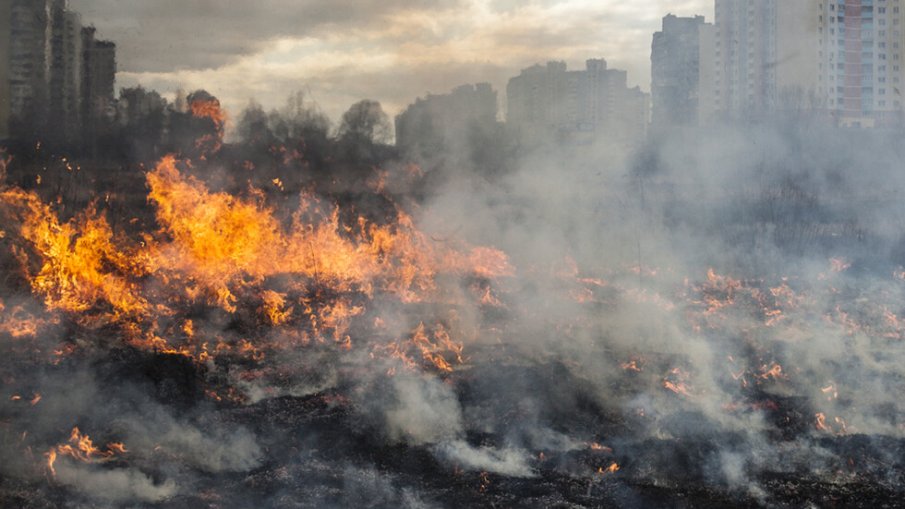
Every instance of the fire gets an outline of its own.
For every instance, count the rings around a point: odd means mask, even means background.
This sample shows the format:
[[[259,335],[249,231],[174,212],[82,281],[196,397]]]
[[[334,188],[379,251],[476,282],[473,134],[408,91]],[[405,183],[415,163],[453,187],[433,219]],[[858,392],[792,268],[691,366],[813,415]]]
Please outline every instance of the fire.
[[[676,394],[686,396],[690,396],[691,394],[687,381],[690,377],[689,373],[679,368],[673,368],[670,372],[663,380],[662,384],[664,388]]]
[[[605,468],[603,467],[598,467],[597,473],[601,475],[612,474],[620,470],[620,467],[615,461]]]
[[[148,304],[137,294],[136,286],[121,274],[134,274],[139,271],[129,251],[116,245],[113,233],[106,220],[92,207],[67,223],[60,223],[49,207],[40,202],[36,194],[14,189],[0,191],[0,202],[10,208],[21,222],[20,233],[32,246],[43,261],[39,269],[31,275],[31,284],[35,293],[42,295],[47,309],[75,313],[83,313],[93,308],[99,303],[105,303],[113,309],[107,314],[114,317],[124,315],[145,313]],[[114,267],[119,274],[110,271],[107,267]]]
[[[45,457],[47,458],[46,463],[48,470],[54,478],[56,476],[55,463],[57,459],[57,454],[55,449],[52,449],[45,453]]]
[[[295,274],[308,279],[316,285],[327,285],[341,292],[358,290],[370,292],[375,284],[382,283],[383,289],[399,294],[406,303],[419,301],[436,288],[433,278],[438,271],[467,272],[484,277],[497,277],[513,273],[504,253],[490,248],[475,248],[465,254],[437,247],[415,228],[411,218],[399,210],[397,226],[377,226],[360,218],[356,237],[345,236],[339,221],[339,208],[323,215],[315,207],[297,214],[289,232],[281,228],[270,209],[257,202],[239,199],[224,193],[211,193],[197,180],[182,177],[173,156],[164,159],[148,177],[151,192],[149,197],[158,207],[158,219],[172,242],[158,245],[153,260],[155,269],[183,273],[192,284],[190,297],[206,297],[227,311],[234,312],[236,298],[230,286],[245,278],[256,284],[268,277],[280,274]],[[312,222],[304,221],[303,212],[307,212]]]
[[[596,442],[588,444],[589,449],[593,450],[594,451],[598,451],[608,453],[612,453],[613,449],[609,447],[605,446],[602,445]]]
[[[376,293],[404,304],[435,302],[458,303],[461,293],[438,282],[453,275],[471,281],[483,292],[472,296],[475,304],[501,306],[496,280],[516,274],[506,255],[499,250],[434,239],[418,230],[412,217],[400,208],[383,225],[363,216],[348,218],[339,205],[324,203],[310,194],[300,196],[300,206],[291,217],[281,217],[266,204],[265,192],[252,188],[245,197],[210,191],[204,183],[189,174],[192,162],[167,155],[146,175],[149,201],[155,209],[157,228],[132,239],[116,233],[94,205],[65,223],[34,193],[15,188],[0,189],[0,213],[13,219],[7,235],[16,235],[30,248],[21,255],[22,271],[54,321],[61,315],[91,329],[116,323],[128,343],[139,348],[190,356],[202,362],[217,354],[238,355],[261,361],[269,348],[290,348],[329,340],[345,351],[353,347],[350,331]],[[258,337],[224,341],[217,338],[196,338],[196,326],[184,312],[194,306],[214,306],[229,314],[250,311],[263,326],[286,328],[279,341],[260,342]],[[463,361],[461,341],[451,339],[445,327],[423,328],[397,345],[404,358],[421,359],[426,365],[447,373]],[[37,334],[41,321],[16,307],[0,319],[0,331],[18,337]],[[282,280],[279,290],[271,284]],[[196,112],[212,112],[206,106]]]
[[[263,308],[264,315],[268,318],[271,325],[278,326],[287,323],[291,317],[294,310],[293,306],[287,306],[286,299],[286,294],[275,292],[270,290],[266,290],[262,292]]]
[[[689,391],[686,385],[682,382],[675,382],[668,380],[663,380],[663,387],[677,394],[685,395],[686,396],[690,395]]]
[[[765,365],[761,367],[762,374],[758,377],[764,380],[770,379],[777,380],[784,377],[782,366],[777,363],[774,363],[769,367]]]
[[[639,373],[642,371],[642,367],[638,363],[643,361],[633,358],[626,362],[621,363],[620,366],[624,371],[627,371]]]
[[[422,363],[441,372],[448,373],[453,371],[455,365],[464,363],[462,355],[464,343],[453,341],[448,331],[442,324],[437,324],[430,333],[423,323],[420,323],[409,339],[402,341],[397,341],[376,349],[402,362],[404,366],[410,369],[416,369],[419,365],[417,358],[420,357]]]
[[[196,141],[196,147],[202,150],[202,159],[206,159],[206,154],[212,154],[218,152],[222,146],[224,135],[225,126],[227,119],[226,113],[221,107],[219,100],[212,98],[196,98],[191,102],[190,107],[193,117],[208,119],[212,122],[216,130],[216,135],[205,135]]]
[[[37,336],[40,332],[46,328],[59,323],[58,319],[53,316],[48,317],[44,316],[39,316],[26,310],[24,306],[20,305],[12,306],[9,310],[1,299],[0,302],[0,333],[15,339],[32,338]]]
[[[704,301],[707,306],[707,313],[710,314],[734,303],[734,295],[742,286],[741,281],[725,276],[718,275],[712,268],[707,271],[707,284],[702,288]]]
[[[45,455],[47,459],[46,466],[53,476],[56,476],[55,464],[58,458],[68,456],[76,460],[86,463],[100,463],[109,461],[119,454],[124,454],[128,452],[123,444],[116,442],[107,444],[103,450],[95,446],[93,442],[88,435],[82,434],[78,427],[74,427],[70,435],[68,442],[51,448]]]
[[[831,423],[824,412],[815,413],[815,429],[821,432],[838,435],[843,435],[848,434],[849,430],[846,422],[842,417],[836,416],[832,419]]]

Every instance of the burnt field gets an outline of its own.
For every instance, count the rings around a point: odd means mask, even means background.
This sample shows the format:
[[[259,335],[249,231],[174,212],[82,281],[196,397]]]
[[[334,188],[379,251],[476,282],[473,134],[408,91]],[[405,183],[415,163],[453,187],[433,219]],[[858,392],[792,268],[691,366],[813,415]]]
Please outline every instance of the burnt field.
[[[507,171],[492,175],[429,170],[399,158],[389,146],[322,140],[323,146],[225,143],[218,109],[196,108],[216,128],[177,154],[161,154],[141,163],[81,163],[32,151],[4,156],[0,201],[0,381],[0,505],[9,507],[221,507],[898,507],[905,496],[905,410],[901,397],[905,382],[905,282],[897,149],[888,139],[838,133],[830,150],[822,133],[788,133],[781,128],[723,133],[719,148],[683,139],[663,140],[617,159],[607,154],[533,154],[508,161]]]

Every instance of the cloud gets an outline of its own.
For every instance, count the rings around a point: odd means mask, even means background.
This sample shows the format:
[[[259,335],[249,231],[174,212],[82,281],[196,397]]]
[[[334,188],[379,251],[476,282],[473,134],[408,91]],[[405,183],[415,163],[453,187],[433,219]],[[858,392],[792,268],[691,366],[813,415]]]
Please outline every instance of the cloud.
[[[335,121],[350,104],[364,98],[380,100],[391,116],[425,93],[444,93],[463,83],[490,81],[503,94],[508,79],[527,66],[552,60],[566,60],[571,68],[581,68],[586,59],[604,57],[612,67],[627,70],[630,84],[648,88],[651,37],[665,14],[712,16],[713,3],[708,0],[634,2],[575,0],[564,1],[446,0],[431,2],[424,0],[351,0],[321,1],[263,0],[256,2],[198,0],[186,2],[163,0],[152,3],[135,0],[72,0],[73,8],[83,13],[84,22],[97,24],[100,36],[118,42],[119,86],[142,85],[172,94],[178,89],[204,88],[218,96],[235,118],[252,97],[268,108],[279,107],[291,92],[308,89],[321,107]]]
[[[395,13],[428,9],[438,12],[460,5],[460,0],[427,1],[423,0],[262,0],[254,2],[238,1],[196,0],[192,1],[166,0],[147,2],[140,0],[72,0],[72,8],[83,15],[83,23],[97,25],[100,37],[112,39],[118,44],[120,69],[129,72],[164,72],[182,69],[203,69],[220,67],[239,57],[260,51],[269,41],[282,37],[326,37],[330,34],[383,23],[385,17]]]

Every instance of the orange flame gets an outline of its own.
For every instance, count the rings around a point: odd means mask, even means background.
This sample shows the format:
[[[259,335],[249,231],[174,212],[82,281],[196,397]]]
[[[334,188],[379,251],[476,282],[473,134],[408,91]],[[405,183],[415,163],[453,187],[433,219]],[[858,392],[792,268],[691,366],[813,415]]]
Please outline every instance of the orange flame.
[[[118,454],[124,454],[128,451],[122,443],[109,443],[103,451],[94,445],[89,436],[81,433],[78,427],[74,427],[70,435],[68,443],[59,445],[50,449],[45,455],[47,459],[46,465],[52,475],[56,476],[55,463],[60,456],[68,456],[76,460],[86,463],[99,463],[108,461]]]
[[[620,467],[615,461],[605,468],[603,467],[598,467],[597,473],[601,475],[612,474],[620,470]]]
[[[104,216],[93,207],[64,223],[35,194],[14,188],[0,189],[0,212],[15,219],[11,233],[21,237],[32,250],[24,253],[22,265],[35,294],[41,296],[48,311],[63,314],[88,327],[117,324],[131,346],[190,356],[200,361],[220,353],[263,359],[268,348],[287,348],[330,339],[342,349],[352,349],[350,330],[356,319],[366,313],[365,301],[378,291],[401,302],[455,302],[463,297],[456,287],[445,288],[439,281],[451,275],[469,278],[487,292],[472,297],[488,306],[500,302],[490,290],[499,288],[490,280],[515,275],[507,256],[499,250],[434,239],[418,230],[412,217],[399,208],[393,221],[378,225],[364,217],[343,223],[339,206],[324,204],[307,194],[290,221],[282,221],[267,205],[263,191],[252,189],[246,198],[209,190],[204,183],[179,171],[191,164],[166,155],[146,176],[159,230],[145,233],[136,242],[115,234]],[[230,314],[251,303],[263,325],[287,328],[281,339],[258,345],[258,338],[247,338],[244,344],[212,338],[211,344],[196,337],[195,325],[180,311],[197,304],[217,307]],[[399,349],[429,365],[446,373],[462,360],[462,342],[453,341],[442,326],[414,335],[409,345]],[[0,332],[11,331],[14,336],[38,333],[35,318],[19,312],[5,313],[0,322]],[[279,291],[267,287],[270,280],[286,281]],[[64,344],[59,350],[61,356],[72,346]],[[12,320],[21,314],[24,324]]]

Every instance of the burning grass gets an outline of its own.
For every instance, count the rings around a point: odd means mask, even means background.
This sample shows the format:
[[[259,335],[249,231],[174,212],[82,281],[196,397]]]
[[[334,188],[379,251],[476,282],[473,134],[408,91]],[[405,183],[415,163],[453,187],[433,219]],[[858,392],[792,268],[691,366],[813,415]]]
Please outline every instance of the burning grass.
[[[422,484],[432,495],[451,489],[463,503],[659,503],[663,489],[699,500],[752,505],[789,498],[779,491],[791,477],[842,494],[848,485],[870,485],[892,498],[905,467],[872,443],[851,445],[867,432],[897,451],[905,434],[900,402],[874,390],[901,388],[898,363],[903,337],[900,275],[894,274],[869,291],[845,283],[852,262],[832,257],[816,277],[788,275],[743,278],[712,269],[689,274],[647,267],[587,267],[566,256],[551,268],[516,268],[504,251],[423,232],[413,210],[386,195],[386,172],[369,187],[367,198],[381,197],[381,214],[364,213],[355,206],[310,187],[282,185],[229,192],[202,178],[219,147],[193,161],[167,155],[144,174],[152,219],[118,220],[98,197],[80,211],[12,185],[0,189],[3,261],[11,296],[0,302],[4,362],[0,374],[12,392],[3,406],[4,448],[21,452],[17,469],[54,486],[117,476],[126,500],[177,504],[218,503],[247,487],[254,495],[306,491],[299,478],[311,478],[315,490],[334,485],[340,463],[365,458],[395,483]],[[192,104],[193,113],[222,127],[223,118],[213,104]],[[385,486],[385,505],[400,504],[406,494]],[[176,470],[192,474],[177,487],[166,477]],[[320,493],[311,500],[341,504],[350,500]],[[297,192],[297,205],[287,211],[288,192]],[[80,429],[105,438],[101,448]],[[58,437],[75,424],[67,442]],[[135,394],[151,402],[130,403]]]

